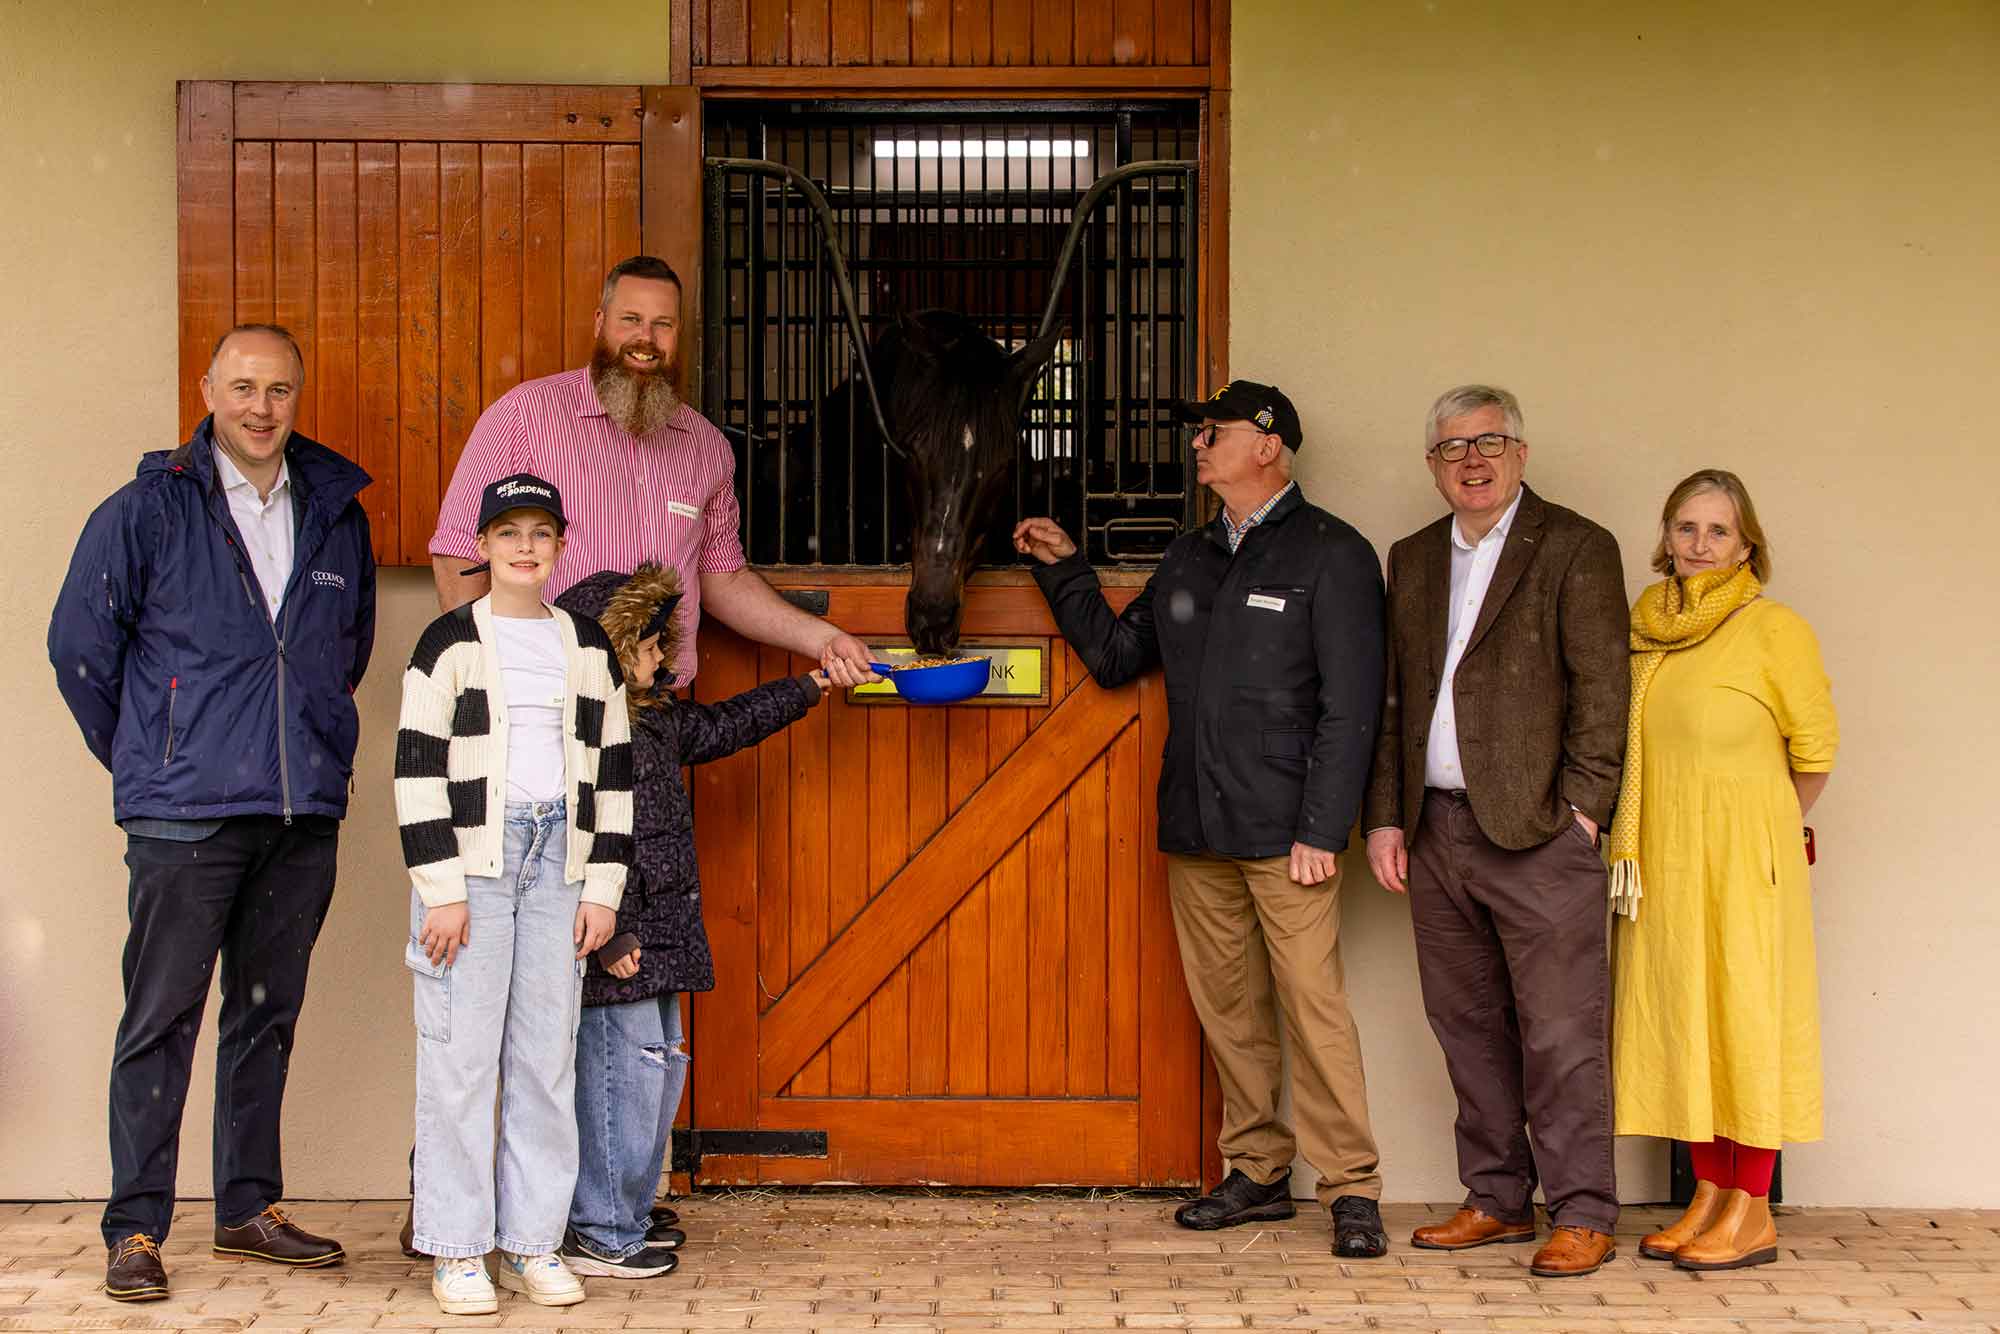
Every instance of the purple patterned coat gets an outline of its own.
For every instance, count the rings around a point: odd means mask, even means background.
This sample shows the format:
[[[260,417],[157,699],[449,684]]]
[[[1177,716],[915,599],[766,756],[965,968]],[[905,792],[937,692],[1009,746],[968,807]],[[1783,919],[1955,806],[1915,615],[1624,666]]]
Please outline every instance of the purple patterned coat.
[[[820,690],[808,675],[768,682],[712,705],[660,695],[655,706],[637,709],[631,722],[634,769],[633,863],[615,930],[637,934],[641,949],[639,970],[631,979],[614,979],[592,958],[585,977],[583,1003],[591,1006],[629,1003],[679,991],[707,991],[715,986],[712,956],[703,921],[691,802],[682,767],[719,759],[753,745],[800,718],[818,701]],[[595,574],[565,592],[556,602],[565,609],[596,617],[621,650],[631,631],[628,618],[643,625],[653,605],[677,592],[671,572],[645,571],[631,580],[616,571]],[[666,661],[674,662],[669,628]]]

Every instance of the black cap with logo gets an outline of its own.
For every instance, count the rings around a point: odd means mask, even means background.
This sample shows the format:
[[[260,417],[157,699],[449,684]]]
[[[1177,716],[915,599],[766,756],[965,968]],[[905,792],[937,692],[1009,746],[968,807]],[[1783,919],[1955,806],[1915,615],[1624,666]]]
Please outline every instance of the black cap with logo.
[[[1250,423],[1267,433],[1276,435],[1287,448],[1297,450],[1302,442],[1302,428],[1295,408],[1287,396],[1275,387],[1239,379],[1226,383],[1206,400],[1177,400],[1170,405],[1177,419],[1192,424],[1206,420],[1228,422],[1241,421]]]
[[[499,479],[489,484],[483,491],[476,531],[483,532],[494,520],[511,511],[528,509],[543,510],[553,518],[559,536],[566,531],[567,524],[559,491],[554,485],[530,473],[523,472]],[[460,573],[467,576],[483,573],[490,569],[490,563],[483,562]]]

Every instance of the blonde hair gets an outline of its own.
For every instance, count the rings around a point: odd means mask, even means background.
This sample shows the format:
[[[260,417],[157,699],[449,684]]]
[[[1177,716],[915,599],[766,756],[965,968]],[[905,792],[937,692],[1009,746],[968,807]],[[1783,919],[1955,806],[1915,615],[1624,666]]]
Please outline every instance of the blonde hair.
[[[1740,534],[1750,547],[1749,566],[1760,584],[1769,584],[1772,567],[1770,548],[1745,485],[1735,473],[1721,469],[1703,469],[1690,474],[1670,491],[1662,510],[1659,539],[1651,560],[1651,568],[1658,573],[1671,576],[1675,568],[1668,540],[1669,529],[1680,508],[1698,494],[1714,492],[1726,495],[1734,505]]]

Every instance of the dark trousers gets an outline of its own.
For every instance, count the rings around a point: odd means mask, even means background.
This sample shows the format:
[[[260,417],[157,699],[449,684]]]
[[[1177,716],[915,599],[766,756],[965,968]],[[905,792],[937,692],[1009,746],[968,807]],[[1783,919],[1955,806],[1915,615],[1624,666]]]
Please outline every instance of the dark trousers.
[[[1580,826],[1524,852],[1503,850],[1483,836],[1465,794],[1430,790],[1409,856],[1409,894],[1421,984],[1428,1019],[1441,1045],[1458,1103],[1455,1146],[1468,1204],[1504,1221],[1530,1219],[1538,1174],[1552,1222],[1610,1232],[1617,1218],[1609,1080],[1606,870]]]
[[[338,823],[327,817],[240,816],[226,820],[214,835],[194,843],[128,834],[130,929],[123,957],[125,1004],[112,1061],[109,1114],[113,1186],[101,1225],[108,1246],[137,1231],[164,1240],[173,1214],[181,1121],[200,1021],[219,954],[222,970],[214,1116],[213,1167],[217,1223],[238,1226],[283,1197],[279,1119],[293,1035],[306,987],[310,954],[330,904],[335,875]]]

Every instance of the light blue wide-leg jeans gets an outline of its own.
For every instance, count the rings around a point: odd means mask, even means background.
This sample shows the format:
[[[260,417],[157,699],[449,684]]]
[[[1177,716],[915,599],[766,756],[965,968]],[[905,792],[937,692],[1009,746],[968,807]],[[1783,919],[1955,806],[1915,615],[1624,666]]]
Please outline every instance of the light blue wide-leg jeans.
[[[569,1219],[571,1227],[590,1250],[610,1259],[622,1259],[642,1249],[659,1185],[672,1124],[684,1090],[688,1069],[677,993],[670,992],[652,999],[584,1008],[578,1036],[576,1109],[582,1157]]]
[[[575,959],[574,924],[582,885],[564,882],[567,825],[565,802],[507,803],[501,876],[467,878],[470,938],[449,967],[432,966],[417,940],[426,909],[414,894],[406,964],[413,974],[418,1041],[413,1223],[415,1247],[436,1257],[483,1256],[496,1247],[525,1256],[553,1252],[560,1243],[575,1184],[578,1156],[574,1102],[575,1038],[581,998],[582,964]]]

